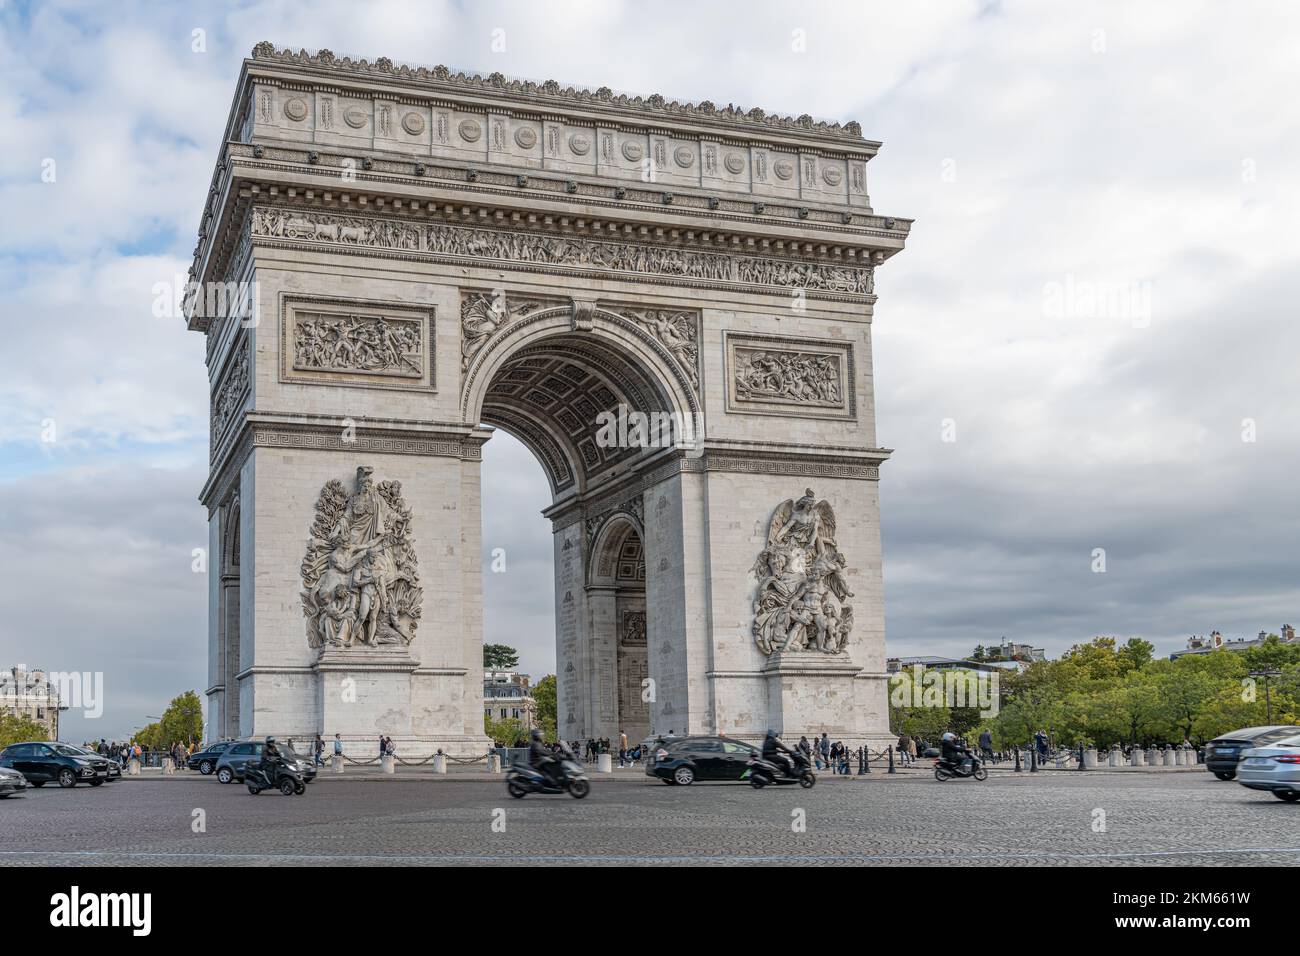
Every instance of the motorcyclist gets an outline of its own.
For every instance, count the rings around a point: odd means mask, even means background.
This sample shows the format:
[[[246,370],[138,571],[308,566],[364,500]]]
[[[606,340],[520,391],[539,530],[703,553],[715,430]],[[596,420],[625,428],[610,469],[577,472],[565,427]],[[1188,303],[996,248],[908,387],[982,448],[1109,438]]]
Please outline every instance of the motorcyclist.
[[[762,759],[773,764],[788,776],[794,776],[794,762],[789,755],[793,755],[793,751],[781,741],[775,730],[768,729],[762,748]]]
[[[530,768],[538,771],[553,785],[558,785],[557,775],[560,768],[560,764],[551,749],[546,746],[540,729],[535,728],[530,731],[530,737],[528,761]]]
[[[962,743],[955,733],[947,732],[942,735],[941,744],[941,760],[955,769],[960,770],[964,759],[968,757],[973,757],[970,750]]]
[[[276,767],[284,762],[282,754],[278,747],[274,737],[268,736],[265,741],[258,769],[265,777],[268,785],[274,785],[276,778]]]

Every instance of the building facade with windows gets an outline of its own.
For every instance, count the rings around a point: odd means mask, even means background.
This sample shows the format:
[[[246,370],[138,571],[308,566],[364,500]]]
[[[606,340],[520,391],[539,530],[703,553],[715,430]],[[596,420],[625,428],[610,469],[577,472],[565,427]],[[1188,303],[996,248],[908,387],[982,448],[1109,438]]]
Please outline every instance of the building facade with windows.
[[[20,664],[0,673],[0,714],[10,715],[28,719],[43,726],[46,731],[46,739],[58,740],[59,714],[62,708],[57,688],[49,681],[47,673],[40,669],[28,671],[25,666]]]
[[[535,705],[531,692],[530,675],[509,671],[489,671],[484,672],[484,717],[494,721],[514,719],[518,721],[528,730],[535,725]]]

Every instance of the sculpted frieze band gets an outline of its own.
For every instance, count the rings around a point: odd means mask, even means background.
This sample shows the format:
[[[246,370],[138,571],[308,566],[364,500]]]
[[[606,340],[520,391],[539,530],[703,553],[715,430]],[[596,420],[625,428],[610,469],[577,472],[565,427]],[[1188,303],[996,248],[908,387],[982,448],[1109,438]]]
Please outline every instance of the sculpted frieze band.
[[[594,271],[730,283],[750,286],[862,295],[873,294],[873,268],[689,250],[647,244],[419,222],[276,207],[254,207],[250,230],[255,238],[313,242],[480,260],[485,259],[534,266],[560,266]]]

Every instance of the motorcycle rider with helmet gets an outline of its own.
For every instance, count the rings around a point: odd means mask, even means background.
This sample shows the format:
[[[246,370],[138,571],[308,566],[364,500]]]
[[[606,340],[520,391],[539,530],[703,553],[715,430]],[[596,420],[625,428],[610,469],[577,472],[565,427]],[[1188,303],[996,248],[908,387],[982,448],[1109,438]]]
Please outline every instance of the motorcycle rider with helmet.
[[[530,732],[528,763],[531,768],[541,773],[551,785],[559,786],[558,773],[561,765],[551,750],[545,745],[543,735],[540,729],[534,728]]]
[[[775,730],[769,729],[764,740],[762,748],[762,759],[773,764],[788,776],[794,776],[794,763],[792,759],[793,751],[781,741]]]
[[[960,771],[962,763],[966,757],[973,757],[971,751],[960,740],[955,733],[947,732],[942,735],[941,744],[941,760],[956,770]]]
[[[282,754],[278,747],[274,737],[267,736],[258,766],[258,771],[265,775],[268,784],[274,787],[276,780],[276,767],[284,762]]]

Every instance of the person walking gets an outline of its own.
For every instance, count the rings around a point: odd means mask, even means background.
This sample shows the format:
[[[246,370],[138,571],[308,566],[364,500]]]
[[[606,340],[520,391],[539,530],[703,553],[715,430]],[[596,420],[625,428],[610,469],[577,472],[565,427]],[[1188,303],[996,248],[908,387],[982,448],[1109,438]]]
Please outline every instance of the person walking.
[[[993,749],[993,745],[991,732],[986,729],[980,733],[978,740],[981,756],[989,762],[993,763],[997,762]]]
[[[315,765],[318,767],[323,766],[324,762],[323,756],[324,752],[324,742],[320,734],[316,733],[313,746]]]
[[[822,765],[825,767],[830,767],[830,742],[827,733],[823,732],[818,742],[818,748]]]
[[[900,758],[900,762],[904,767],[910,764],[910,748],[912,744],[910,736],[905,732],[900,734],[895,748]]]

